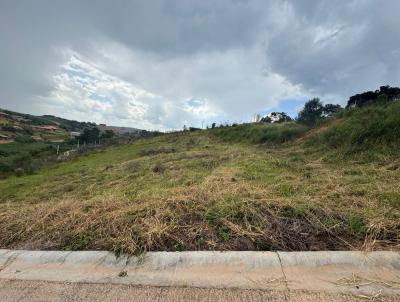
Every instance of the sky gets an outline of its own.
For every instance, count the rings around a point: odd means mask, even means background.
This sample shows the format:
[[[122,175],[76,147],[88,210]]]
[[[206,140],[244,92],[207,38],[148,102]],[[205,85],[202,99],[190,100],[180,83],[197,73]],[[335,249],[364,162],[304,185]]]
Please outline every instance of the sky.
[[[323,102],[345,104],[349,96],[384,85],[400,86],[400,1],[396,0],[201,0],[95,0],[0,0],[0,108],[39,115],[50,114],[72,119],[152,130],[182,129],[183,125],[201,127],[216,122],[248,122],[258,113],[266,114],[272,111],[285,111],[294,117],[308,98],[320,97]]]

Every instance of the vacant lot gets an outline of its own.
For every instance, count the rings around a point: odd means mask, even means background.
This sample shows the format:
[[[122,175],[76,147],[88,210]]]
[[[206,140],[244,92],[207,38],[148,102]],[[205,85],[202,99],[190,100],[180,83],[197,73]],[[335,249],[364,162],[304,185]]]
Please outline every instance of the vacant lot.
[[[344,159],[307,145],[310,136],[318,135],[325,128],[310,130],[291,125],[249,126],[261,133],[268,127],[274,127],[275,138],[266,137],[275,144],[254,144],[245,139],[240,142],[232,141],[226,131],[243,131],[234,129],[214,129],[200,132],[172,134],[138,141],[133,144],[108,149],[45,169],[36,174],[18,178],[13,177],[0,181],[0,248],[17,248],[81,250],[86,249],[105,249],[117,252],[139,253],[150,250],[313,250],[390,249],[399,249],[400,211],[400,159],[394,155],[381,156],[373,160]],[[281,127],[290,143],[281,138],[276,127]]]

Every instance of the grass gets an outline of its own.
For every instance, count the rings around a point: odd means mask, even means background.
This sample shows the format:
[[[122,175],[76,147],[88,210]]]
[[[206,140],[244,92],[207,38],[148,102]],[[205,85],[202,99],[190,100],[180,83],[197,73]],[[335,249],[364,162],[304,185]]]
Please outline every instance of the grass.
[[[314,148],[320,148],[326,150],[333,150],[343,158],[360,158],[361,154],[365,159],[374,160],[390,155],[394,155],[399,156],[400,136],[400,102],[391,102],[391,103],[366,106],[361,108],[353,108],[343,111],[338,118],[328,121],[327,126],[320,131],[309,140],[308,145]]]
[[[11,177],[0,181],[0,248],[11,248],[81,250],[99,249],[136,254],[157,250],[173,251],[196,250],[313,250],[400,249],[400,157],[389,148],[380,145],[386,138],[375,140],[376,146],[370,146],[370,140],[360,141],[357,149],[352,149],[352,156],[343,156],[349,149],[347,142],[352,136],[343,134],[338,148],[331,145],[330,132],[338,133],[358,129],[348,126],[361,118],[358,112],[350,112],[345,116],[323,123],[317,128],[309,129],[294,123],[274,125],[247,125],[203,131],[171,134],[139,140],[132,144],[109,148],[81,156],[73,160],[42,169],[39,173],[20,177]],[[391,124],[385,120],[393,117],[389,114],[380,124],[384,130]],[[364,156],[367,150],[380,156]],[[388,106],[383,113],[394,109]],[[371,134],[362,130],[366,138]]]
[[[278,145],[292,140],[304,134],[309,128],[306,126],[293,122],[288,123],[272,124],[244,124],[233,127],[217,128],[212,130],[215,135],[221,138],[226,142],[259,144]]]
[[[50,145],[46,143],[40,142],[12,142],[5,144],[0,144],[0,176],[7,176],[11,173],[17,168],[23,168],[26,172],[30,173],[38,167],[42,165],[44,161],[49,160],[51,156],[55,157],[55,148]]]

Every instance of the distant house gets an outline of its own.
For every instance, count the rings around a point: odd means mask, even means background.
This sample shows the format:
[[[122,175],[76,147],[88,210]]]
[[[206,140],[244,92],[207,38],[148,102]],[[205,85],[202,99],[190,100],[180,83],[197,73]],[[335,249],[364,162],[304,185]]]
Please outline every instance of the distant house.
[[[0,112],[0,117],[6,117],[10,115],[4,112]]]
[[[71,139],[72,138],[78,137],[82,134],[79,132],[70,132]]]
[[[1,140],[5,140],[9,138],[8,137],[7,135],[0,134],[0,138]]]
[[[42,126],[38,126],[37,128],[39,129],[48,131],[53,132],[58,130],[60,129],[56,126],[49,125],[46,125]]]

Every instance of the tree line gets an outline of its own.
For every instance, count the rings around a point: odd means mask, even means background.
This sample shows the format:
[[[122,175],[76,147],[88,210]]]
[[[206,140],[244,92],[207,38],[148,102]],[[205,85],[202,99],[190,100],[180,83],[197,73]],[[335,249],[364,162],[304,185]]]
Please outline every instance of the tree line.
[[[345,109],[338,104],[323,104],[319,98],[313,98],[305,103],[304,107],[299,113],[295,120],[301,123],[312,126],[316,124],[319,119],[331,117],[343,109]],[[351,96],[347,102],[346,108],[360,107],[376,103],[385,104],[383,103],[400,100],[400,88],[396,87],[392,87],[388,86],[381,86],[378,90],[365,92]],[[265,123],[286,122],[294,120],[284,112],[272,112],[267,116],[260,119],[260,123]]]

